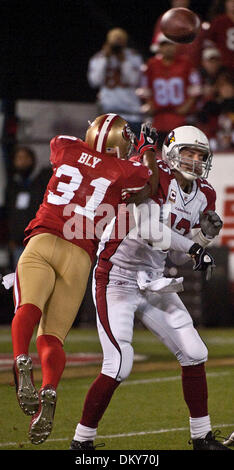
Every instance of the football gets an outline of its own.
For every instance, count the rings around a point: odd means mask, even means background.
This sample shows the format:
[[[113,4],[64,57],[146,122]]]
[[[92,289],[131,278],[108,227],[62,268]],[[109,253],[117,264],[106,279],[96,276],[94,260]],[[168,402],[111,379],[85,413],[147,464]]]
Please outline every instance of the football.
[[[173,8],[169,10],[164,13],[161,19],[160,26],[161,30],[167,38],[175,42],[180,43],[191,43],[195,38],[200,30],[201,24],[199,17],[192,11],[186,8],[180,7],[178,8]]]

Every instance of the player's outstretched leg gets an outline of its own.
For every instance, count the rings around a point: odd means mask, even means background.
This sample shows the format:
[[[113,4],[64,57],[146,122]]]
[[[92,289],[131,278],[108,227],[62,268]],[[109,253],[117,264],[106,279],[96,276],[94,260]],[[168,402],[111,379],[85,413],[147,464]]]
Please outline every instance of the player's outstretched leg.
[[[17,398],[20,406],[24,413],[28,415],[32,415],[36,413],[39,405],[38,398],[38,394],[35,388],[33,378],[33,369],[32,360],[29,356],[29,347],[35,326],[37,325],[40,320],[41,314],[41,310],[36,306],[30,303],[26,303],[17,308],[11,326],[14,361],[13,370]]]
[[[57,394],[56,390],[64,369],[66,360],[65,354],[62,343],[59,339],[51,335],[40,335],[37,339],[37,348],[41,363],[42,375],[42,385],[39,391],[39,410],[32,418],[29,429],[29,438],[33,444],[42,444],[49,436],[52,430],[57,398]]]
[[[70,446],[70,450],[94,450],[96,446],[93,444],[96,436],[98,424],[106,409],[116,388],[121,384],[113,378],[100,373],[91,386],[86,397],[81,419],[77,426],[74,437]]]

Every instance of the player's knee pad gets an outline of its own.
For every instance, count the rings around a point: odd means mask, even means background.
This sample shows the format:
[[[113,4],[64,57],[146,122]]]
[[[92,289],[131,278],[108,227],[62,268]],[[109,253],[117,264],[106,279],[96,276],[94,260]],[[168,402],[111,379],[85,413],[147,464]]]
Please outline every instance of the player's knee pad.
[[[102,373],[115,379],[120,382],[126,379],[130,373],[132,368],[133,362],[134,352],[132,347],[130,343],[119,343],[120,349],[115,348],[112,352],[110,356],[104,354],[102,369]]]
[[[121,381],[125,380],[129,375],[132,369],[133,362],[134,356],[134,351],[130,343],[125,343],[121,344],[121,361],[120,368],[117,375],[116,380]]]
[[[208,357],[208,350],[206,346],[203,342],[199,336],[196,341],[190,343],[187,348],[183,351],[180,351],[180,352],[177,357],[179,361],[182,366],[195,365],[202,363],[207,361]]]

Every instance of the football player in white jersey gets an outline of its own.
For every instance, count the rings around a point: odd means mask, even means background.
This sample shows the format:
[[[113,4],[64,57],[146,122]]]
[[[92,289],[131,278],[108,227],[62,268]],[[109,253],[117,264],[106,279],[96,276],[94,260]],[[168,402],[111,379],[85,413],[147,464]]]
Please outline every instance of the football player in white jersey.
[[[171,240],[168,244],[169,250],[155,240],[151,233],[148,237],[131,236],[132,228],[125,237],[116,237],[116,231],[123,215],[119,216],[104,232],[99,248],[98,259],[94,273],[93,294],[97,312],[97,325],[104,356],[101,372],[88,391],[80,421],[77,426],[70,448],[77,450],[94,449],[93,442],[96,436],[98,424],[109,403],[116,388],[131,372],[134,354],[132,346],[133,327],[135,314],[147,328],[161,340],[177,358],[181,366],[184,398],[189,410],[190,432],[194,450],[230,450],[217,440],[212,433],[210,418],[208,411],[208,397],[205,366],[207,358],[207,348],[194,327],[191,316],[177,294],[182,288],[183,278],[169,279],[164,277],[165,262],[168,255],[176,264],[181,264],[192,258],[194,259],[193,269],[208,271],[212,269],[213,261],[204,248],[218,234],[222,226],[222,222],[215,211],[216,194],[211,185],[205,180],[211,167],[212,156],[207,138],[199,129],[192,126],[185,126],[172,130],[163,144],[163,161],[158,161],[159,175],[159,186],[157,196],[153,200],[163,207],[171,205]],[[196,235],[190,231],[197,227]],[[160,247],[164,250],[155,249]]]

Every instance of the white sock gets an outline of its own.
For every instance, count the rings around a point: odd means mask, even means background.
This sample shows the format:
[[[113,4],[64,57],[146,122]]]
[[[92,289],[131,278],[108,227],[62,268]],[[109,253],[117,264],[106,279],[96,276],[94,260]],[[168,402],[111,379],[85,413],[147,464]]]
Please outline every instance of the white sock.
[[[189,419],[190,423],[190,428],[191,438],[194,439],[205,438],[207,434],[211,429],[210,416],[208,415],[203,417],[195,418],[190,417]]]
[[[76,428],[75,434],[73,438],[74,440],[82,442],[85,441],[94,440],[96,436],[97,432],[97,428],[91,428],[78,423],[77,427]]]

